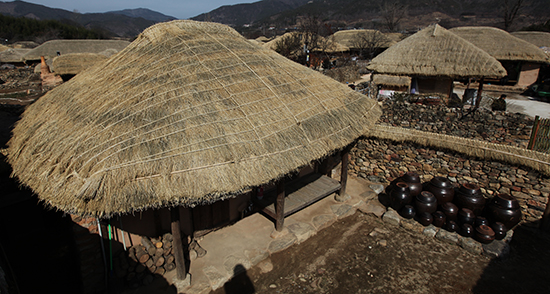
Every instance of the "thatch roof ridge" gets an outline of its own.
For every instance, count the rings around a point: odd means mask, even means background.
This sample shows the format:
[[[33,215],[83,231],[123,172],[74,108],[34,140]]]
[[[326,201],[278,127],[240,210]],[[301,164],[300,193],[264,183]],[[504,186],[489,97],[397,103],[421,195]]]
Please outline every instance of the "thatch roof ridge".
[[[528,61],[535,62],[548,62],[548,57],[542,50],[533,44],[514,36],[503,30],[492,27],[475,26],[471,27],[456,27],[449,30],[485,51],[498,60]]]
[[[75,75],[83,71],[108,59],[105,55],[93,53],[71,53],[58,56],[53,59],[51,70],[57,74],[62,75],[70,74],[71,75]]]
[[[550,47],[550,32],[534,31],[519,31],[511,33],[514,37],[516,37],[533,44],[539,48],[544,47]]]
[[[12,63],[23,62],[23,56],[31,50],[32,49],[20,48],[10,48],[8,49],[0,52],[0,62],[5,63]]]
[[[380,48],[386,48],[398,43],[394,40],[395,36],[393,34],[391,39],[387,34],[385,34],[377,30],[369,29],[353,29],[349,30],[344,30],[338,31],[333,34],[334,41],[340,44],[349,48],[355,48],[356,44],[354,43],[354,39],[360,34],[364,33],[369,34],[377,34],[379,44]]]
[[[372,60],[366,68],[379,73],[395,75],[424,76],[472,77],[502,77],[506,75],[506,71],[497,60],[484,51],[436,24],[430,26],[399,42],[386,50]]]
[[[69,40],[50,40],[33,49],[24,55],[24,60],[40,60],[41,55],[47,59],[56,57],[58,51],[60,54],[77,53],[99,53],[109,49],[113,49],[120,51],[130,44],[130,41],[120,40],[107,40],[85,39],[73,39]]]
[[[231,197],[243,190],[272,181],[345,147],[367,131],[380,116],[381,110],[375,101],[326,76],[291,61],[272,51],[250,43],[233,29],[220,24],[181,20],[157,24],[147,29],[129,46],[100,65],[91,68],[51,91],[27,108],[14,130],[9,145],[8,159],[20,181],[33,189],[42,201],[55,208],[74,214],[104,217],[152,208],[178,205],[191,206],[206,204]]]
[[[380,85],[393,86],[397,86],[401,87],[404,86],[409,86],[411,81],[411,78],[407,76],[399,76],[380,74],[373,74],[372,76],[372,80],[374,84]]]

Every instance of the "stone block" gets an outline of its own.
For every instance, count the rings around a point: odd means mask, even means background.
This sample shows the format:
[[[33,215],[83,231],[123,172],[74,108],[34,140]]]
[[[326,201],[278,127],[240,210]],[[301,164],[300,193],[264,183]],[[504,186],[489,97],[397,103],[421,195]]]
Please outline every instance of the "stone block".
[[[297,239],[297,242],[300,243],[306,240],[310,237],[316,233],[315,228],[311,225],[306,223],[300,222],[299,222],[288,226],[289,231],[295,235]]]
[[[253,249],[251,250],[245,250],[244,253],[250,262],[251,265],[253,266],[259,263],[269,257],[269,253],[265,250],[257,249]]]
[[[432,225],[428,225],[430,226],[425,227],[422,232],[424,236],[432,237],[432,238],[436,236],[436,235],[440,229],[439,228]]]
[[[317,231],[321,230],[331,225],[335,222],[337,218],[334,214],[324,214],[322,215],[318,215],[314,217],[312,221]]]
[[[294,244],[297,240],[296,236],[293,234],[290,234],[290,233],[283,236],[270,242],[268,246],[268,251],[272,253],[275,253],[286,249]]]
[[[377,194],[381,194],[380,193],[384,192],[384,186],[381,184],[372,184],[368,186]]]
[[[471,238],[463,237],[460,242],[460,246],[467,251],[474,254],[481,254],[483,253],[483,249],[482,244],[478,242]]]
[[[210,285],[213,290],[217,289],[223,285],[228,279],[228,277],[223,275],[218,269],[213,266],[208,266],[203,269],[204,274],[205,274],[209,281]]]
[[[350,205],[346,204],[338,204],[336,205],[332,205],[331,208],[332,212],[336,215],[338,219],[345,218],[345,217],[353,215],[355,213],[356,209]]]
[[[401,218],[398,213],[394,210],[389,210],[383,214],[382,219],[385,222],[392,225],[399,226],[401,221]]]
[[[506,259],[509,255],[510,251],[510,247],[508,243],[502,240],[496,240],[488,244],[484,244],[482,245],[483,249],[483,254],[492,258]]]
[[[366,214],[371,213],[377,216],[378,217],[382,217],[382,216],[386,211],[386,207],[379,202],[378,200],[374,199],[372,200],[357,207],[362,212]]]

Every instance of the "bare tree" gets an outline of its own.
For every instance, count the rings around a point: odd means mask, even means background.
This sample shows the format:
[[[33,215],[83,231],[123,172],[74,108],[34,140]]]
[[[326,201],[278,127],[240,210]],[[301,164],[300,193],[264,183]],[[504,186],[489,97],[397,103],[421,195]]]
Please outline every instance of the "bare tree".
[[[371,30],[367,31],[362,31],[356,34],[356,35],[351,41],[351,45],[355,48],[360,50],[360,55],[364,58],[372,59],[374,56],[377,50],[388,45],[389,41],[385,35],[379,31],[375,30]]]
[[[302,43],[300,36],[301,35],[297,33],[293,33],[285,36],[279,39],[275,44],[274,50],[283,56],[284,56],[291,60],[298,61],[303,54]]]
[[[506,31],[509,31],[513,23],[517,17],[519,12],[524,4],[524,0],[504,0],[502,9],[503,11],[504,27]]]
[[[400,23],[407,13],[407,5],[404,5],[395,0],[384,1],[384,5],[381,5],[380,10],[381,14],[384,19],[386,27],[390,32],[394,32],[398,30]]]

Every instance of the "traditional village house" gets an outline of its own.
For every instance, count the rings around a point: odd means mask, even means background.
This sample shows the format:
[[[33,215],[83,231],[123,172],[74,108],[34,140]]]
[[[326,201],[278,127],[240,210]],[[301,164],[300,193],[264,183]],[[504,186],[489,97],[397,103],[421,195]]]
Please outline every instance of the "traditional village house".
[[[401,34],[396,33],[389,35],[376,30],[360,29],[348,30],[339,31],[334,33],[334,41],[349,48],[350,54],[355,55],[359,55],[372,54],[373,57],[395,44],[402,39],[398,38]]]
[[[388,49],[373,59],[367,67],[374,75],[381,74],[408,76],[412,78],[410,92],[416,94],[430,94],[443,95],[443,97],[450,97],[453,91],[453,79],[463,77],[481,78],[486,77],[502,77],[506,74],[504,69],[497,60],[484,51],[436,24],[428,27],[407,38]]]
[[[221,24],[180,20],[158,24],[145,30],[136,40],[110,59],[77,75],[73,79],[49,92],[28,108],[15,128],[8,148],[8,160],[21,183],[29,186],[46,205],[70,214],[81,223],[92,223],[96,219],[112,220],[111,224],[116,227],[115,237],[123,243],[145,243],[140,236],[158,236],[171,230],[174,241],[173,247],[179,279],[186,279],[186,270],[180,234],[192,236],[194,232],[238,220],[241,215],[238,209],[249,202],[255,188],[271,184],[277,187],[274,201],[277,231],[282,229],[285,213],[291,213],[285,205],[285,180],[295,177],[294,184],[305,176],[310,184],[320,180],[335,181],[324,175],[333,166],[322,160],[343,149],[343,168],[347,159],[346,152],[356,139],[367,132],[382,113],[378,105],[373,99],[356,92],[330,78],[291,61],[272,51],[250,43],[234,30]],[[345,176],[332,191],[344,195]],[[99,285],[84,281],[90,287],[102,286],[99,279]]]
[[[495,81],[503,85],[510,85],[525,88],[537,81],[541,65],[548,63],[548,56],[539,48],[535,45],[514,36],[503,30],[492,27],[457,27],[449,30],[454,33],[482,49],[498,60],[502,64],[507,72],[506,78]]]
[[[123,40],[104,40],[82,39],[77,40],[54,40],[48,41],[40,45],[24,54],[23,59],[26,63],[31,63],[35,61],[40,61],[42,55],[46,60],[55,58],[57,56],[72,53],[94,53],[108,55],[112,55],[112,49],[116,52],[120,51],[130,44],[130,42]]]
[[[65,81],[71,78],[75,75],[81,72],[86,70],[86,69],[104,61],[108,58],[106,55],[93,53],[71,53],[58,56],[53,59],[51,68],[55,74],[60,75]]]

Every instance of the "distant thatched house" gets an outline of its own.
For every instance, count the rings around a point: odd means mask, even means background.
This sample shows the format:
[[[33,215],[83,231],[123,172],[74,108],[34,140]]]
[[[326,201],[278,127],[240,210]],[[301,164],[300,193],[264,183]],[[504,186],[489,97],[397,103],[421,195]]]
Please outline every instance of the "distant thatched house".
[[[17,65],[24,65],[23,56],[31,50],[32,49],[20,49],[10,48],[1,52],[0,53],[0,63],[5,64],[7,63]]]
[[[375,101],[317,72],[295,63],[270,50],[252,44],[231,28],[220,24],[189,21],[174,21],[155,25],[147,29],[131,44],[107,61],[75,76],[72,80],[50,91],[26,110],[13,132],[8,151],[8,159],[21,182],[31,188],[46,205],[77,216],[107,218],[121,216],[125,230],[144,235],[160,235],[171,227],[176,241],[181,229],[186,235],[239,219],[239,207],[248,203],[255,188],[273,182],[283,191],[284,180],[298,172],[303,175],[315,175],[314,179],[333,180],[314,172],[324,170],[317,167],[317,162],[347,147],[368,131],[382,112]],[[276,208],[277,229],[282,228],[285,211]],[[275,196],[284,203],[284,191]],[[139,236],[131,235],[135,243],[139,243]]]
[[[66,77],[65,80],[95,65],[108,59],[105,55],[92,53],[71,53],[54,57],[51,68],[58,75]]]
[[[484,77],[501,77],[505,75],[505,71],[498,61],[482,50],[438,25],[431,25],[391,47],[373,59],[367,67],[376,74],[384,74],[413,77],[410,92],[421,94],[443,94],[450,97],[452,91],[453,79],[463,77],[479,78]]]
[[[516,37],[501,29],[490,27],[459,27],[450,29],[450,31],[479,47],[501,62],[506,69],[507,75],[505,79],[500,81],[503,85],[507,83],[521,87],[526,87],[536,82],[538,77],[540,65],[548,62],[548,56],[539,48],[533,44]]]
[[[373,74],[372,77],[372,81],[378,88],[379,94],[385,96],[389,96],[395,92],[408,92],[410,88],[411,78],[407,76],[398,76],[382,74]]]
[[[44,43],[26,53],[23,57],[23,61],[39,61],[42,55],[46,59],[52,59],[57,56],[72,53],[96,53],[98,54],[111,51],[119,52],[131,43],[123,40],[100,40],[84,39],[82,40],[52,40]]]
[[[369,51],[368,53],[374,56],[400,41],[397,33],[390,36],[377,30],[358,29],[356,30],[346,30],[335,32],[333,36],[335,42],[349,48],[351,54],[357,54],[362,55],[366,53],[365,51]]]

